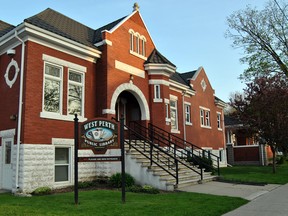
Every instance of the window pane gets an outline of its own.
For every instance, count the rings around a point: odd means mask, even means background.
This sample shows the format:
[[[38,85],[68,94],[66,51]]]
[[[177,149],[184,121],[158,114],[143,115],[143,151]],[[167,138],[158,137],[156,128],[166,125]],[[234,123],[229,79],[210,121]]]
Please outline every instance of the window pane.
[[[45,74],[57,77],[61,78],[60,77],[60,68],[58,68],[58,67],[47,64],[45,64]]]
[[[45,111],[54,112],[60,113],[60,81],[53,80],[46,78],[45,77],[45,81],[44,98],[44,109]]]
[[[9,142],[5,142],[5,164],[11,164],[11,141],[7,141]]]
[[[82,75],[78,73],[70,72],[69,73],[69,80],[80,83],[82,83]]]
[[[64,165],[60,166],[55,166],[55,182],[64,181],[68,181],[68,165]]]
[[[69,84],[69,89],[68,106],[68,113],[71,114],[76,114],[81,115],[82,113],[82,88],[81,86],[77,86],[75,85]]]
[[[69,164],[69,149],[67,148],[56,148],[55,151],[55,164]]]

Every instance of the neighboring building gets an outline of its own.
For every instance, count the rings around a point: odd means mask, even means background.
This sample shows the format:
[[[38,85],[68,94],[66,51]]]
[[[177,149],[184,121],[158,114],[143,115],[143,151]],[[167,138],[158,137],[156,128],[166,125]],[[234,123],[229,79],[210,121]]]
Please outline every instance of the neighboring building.
[[[127,124],[131,121],[137,121],[144,125],[151,123],[221,157],[221,165],[226,166],[223,113],[224,103],[217,97],[202,66],[197,70],[185,73],[178,73],[175,66],[157,50],[137,7],[131,14],[95,30],[65,16],[49,8],[34,16],[28,18],[15,27],[0,20],[0,93],[1,97],[0,116],[0,188],[30,192],[40,186],[61,187],[73,184],[74,114],[78,114],[80,123],[95,117],[116,118],[123,114]],[[79,163],[79,181],[90,180],[98,176],[107,176],[120,171],[119,163]],[[93,155],[91,150],[79,150],[79,155]],[[120,153],[119,147],[107,151],[107,155]]]
[[[242,122],[235,118],[230,116],[225,115],[225,132],[226,136],[227,158],[227,163],[233,165],[267,165],[272,157],[272,153],[270,147],[264,143],[259,143],[257,139],[255,138],[255,134],[251,134],[243,124]]]

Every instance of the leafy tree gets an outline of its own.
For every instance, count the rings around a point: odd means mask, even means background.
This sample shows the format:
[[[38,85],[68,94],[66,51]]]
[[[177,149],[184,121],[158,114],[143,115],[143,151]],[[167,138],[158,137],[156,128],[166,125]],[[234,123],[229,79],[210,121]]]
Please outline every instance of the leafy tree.
[[[275,154],[277,150],[286,151],[287,153],[288,145],[288,79],[279,75],[276,75],[272,77],[264,77],[256,79],[252,82],[248,83],[246,89],[244,89],[244,96],[240,94],[230,99],[230,105],[236,109],[235,115],[247,126],[249,127],[252,132],[256,134],[258,138],[269,145],[273,153],[273,173],[276,173],[276,159]]]
[[[228,28],[225,36],[233,40],[233,47],[238,48],[243,48],[245,54],[239,61],[245,63],[249,66],[240,77],[243,81],[252,81],[255,77],[272,76],[276,74],[280,74],[287,77],[288,75],[288,17],[288,3],[282,0],[280,5],[276,0],[270,0],[263,10],[258,10],[249,6],[247,6],[245,10],[240,10],[235,12],[227,18]]]

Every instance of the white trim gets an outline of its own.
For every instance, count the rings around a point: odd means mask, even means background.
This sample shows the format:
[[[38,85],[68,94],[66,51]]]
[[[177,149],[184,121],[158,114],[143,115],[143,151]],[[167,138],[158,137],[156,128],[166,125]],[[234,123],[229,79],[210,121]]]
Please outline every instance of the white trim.
[[[74,121],[75,116],[73,115],[62,115],[58,113],[46,112],[40,112],[40,118],[44,118],[56,120],[71,121],[71,122]],[[83,122],[87,120],[88,119],[80,116],[78,116],[79,122]]]
[[[64,146],[68,146],[66,145],[70,146],[74,146],[74,139],[60,138],[52,138],[52,145],[55,145],[60,146],[58,145]]]
[[[164,103],[169,104],[170,102],[170,100],[166,98],[164,98]]]
[[[0,131],[0,137],[3,138],[9,138],[15,136],[16,130],[17,129],[6,129],[8,130],[4,130]]]
[[[159,79],[153,79],[149,80],[149,85],[153,85],[158,84],[162,85],[169,86],[169,82],[165,80]]]
[[[103,45],[107,45],[112,46],[112,41],[108,40],[109,39],[105,39],[101,41],[94,44],[95,46],[99,47]]]
[[[103,109],[102,112],[102,114],[116,114],[116,111],[112,109]]]
[[[149,106],[148,104],[145,96],[139,88],[131,83],[123,83],[116,88],[112,96],[110,104],[110,109],[107,110],[114,110],[115,113],[115,106],[118,98],[121,92],[125,91],[129,91],[136,99],[137,100],[140,107],[141,113],[141,120],[150,120],[150,113]]]
[[[144,71],[140,69],[130,65],[117,60],[115,60],[115,68],[128,73],[131,74],[141,77],[141,78],[145,78],[145,71]]]
[[[176,100],[177,102],[178,98],[178,97],[174,95],[170,95],[172,94],[168,95],[170,96],[170,100]]]
[[[16,81],[20,70],[17,62],[12,58],[10,63],[8,64],[5,75],[4,75],[6,83],[11,89],[13,85]],[[11,67],[14,67],[15,69],[14,75],[13,79],[10,80],[9,78],[9,74]]]
[[[64,60],[51,56],[44,54],[42,56],[42,60],[47,61],[51,63],[57,64],[72,69],[82,72],[87,72],[87,67],[83,66]]]
[[[162,103],[163,101],[163,99],[159,98],[155,98],[154,97],[153,102],[158,103]]]
[[[131,54],[142,59],[146,61],[147,59],[148,58],[134,51],[130,50],[130,54]]]

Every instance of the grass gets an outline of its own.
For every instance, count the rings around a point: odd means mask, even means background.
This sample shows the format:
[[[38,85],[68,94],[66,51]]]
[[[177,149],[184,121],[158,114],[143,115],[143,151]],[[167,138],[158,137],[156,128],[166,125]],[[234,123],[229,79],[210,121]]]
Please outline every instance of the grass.
[[[277,165],[276,172],[276,174],[273,174],[271,166],[238,166],[221,168],[220,172],[221,176],[221,179],[225,181],[230,181],[242,183],[256,183],[263,184],[261,183],[268,184],[284,184],[288,183],[288,163],[286,163],[281,165]]]
[[[175,215],[180,216],[188,215],[199,216],[197,215],[214,216],[221,215],[249,202],[243,199],[221,196],[208,195],[202,194],[183,192],[153,194],[129,193],[126,194],[126,203],[122,205],[121,198],[121,192],[113,190],[95,190],[93,191],[79,191],[79,205],[74,205],[74,193],[62,193],[42,196],[24,197],[16,197],[10,194],[0,194],[0,215],[10,216],[24,215],[70,215],[99,215],[104,216],[139,215],[143,216],[148,215],[166,215],[164,216]]]

